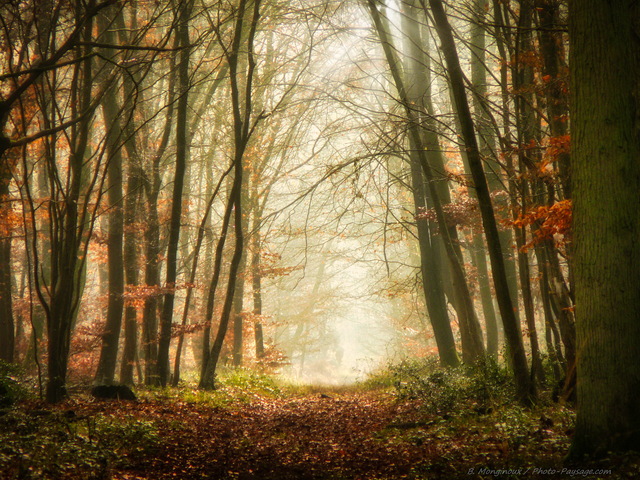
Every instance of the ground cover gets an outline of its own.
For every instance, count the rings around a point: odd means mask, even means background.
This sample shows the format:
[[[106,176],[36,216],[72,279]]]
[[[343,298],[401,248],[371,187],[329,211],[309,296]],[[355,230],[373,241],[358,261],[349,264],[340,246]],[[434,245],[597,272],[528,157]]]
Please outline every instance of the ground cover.
[[[572,409],[546,401],[531,410],[494,398],[490,403],[462,395],[463,389],[457,384],[458,397],[451,398],[451,392],[437,390],[437,384],[446,379],[446,385],[459,380],[435,376],[421,387],[431,387],[429,404],[416,386],[410,391],[398,384],[392,387],[371,384],[345,388],[316,387],[307,388],[279,386],[265,377],[250,374],[227,382],[214,392],[202,392],[190,388],[138,391],[139,401],[96,400],[82,390],[61,404],[50,406],[36,400],[22,400],[0,415],[0,479],[152,479],[259,479],[264,480],[325,479],[394,479],[469,478],[640,478],[640,457],[633,454],[574,465],[563,464],[574,422]]]

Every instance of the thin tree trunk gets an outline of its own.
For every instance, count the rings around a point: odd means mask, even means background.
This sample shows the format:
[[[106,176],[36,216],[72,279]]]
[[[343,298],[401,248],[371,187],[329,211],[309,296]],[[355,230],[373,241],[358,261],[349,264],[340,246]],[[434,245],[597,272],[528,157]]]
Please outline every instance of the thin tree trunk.
[[[501,112],[503,133],[501,140],[502,150],[506,152],[512,148],[511,119],[509,81],[509,61],[507,49],[509,45],[510,26],[502,13],[502,3],[498,0],[493,0],[493,7],[495,27],[494,36],[500,59]],[[509,290],[515,312],[516,319],[520,322],[518,276],[515,256],[512,248],[514,243],[512,231],[507,229],[499,230],[499,237],[502,248]],[[514,219],[517,215],[517,190],[515,186],[516,173],[513,167],[511,155],[507,153],[504,168],[506,179],[507,192],[510,200],[510,206],[505,201],[502,206],[508,219]],[[504,183],[499,176],[500,166],[497,161],[488,160],[487,182],[492,192],[504,190]],[[500,206],[501,202],[497,198],[496,205]]]
[[[123,137],[119,117],[120,113],[116,93],[121,82],[115,81],[106,89],[103,99],[102,106],[104,122],[109,128],[106,139],[108,160],[107,177],[107,195],[109,211],[108,222],[107,264],[108,268],[108,302],[106,319],[97,370],[94,381],[98,384],[112,384],[114,380],[122,321],[124,302],[124,278],[123,233],[124,225],[123,204],[122,145]],[[102,14],[99,19],[100,28],[105,31],[105,42],[114,43],[115,35],[109,30],[107,18]],[[109,49],[104,55],[113,55],[113,51]]]
[[[15,338],[15,331],[12,301],[12,257],[11,253],[12,231],[10,219],[12,209],[9,186],[11,180],[10,163],[4,155],[0,163],[0,223],[3,227],[0,232],[0,361],[14,362]]]
[[[262,325],[262,317],[263,313],[262,306],[262,286],[261,263],[261,248],[262,242],[260,232],[260,228],[261,218],[254,217],[254,226],[252,238],[251,267],[253,307],[252,311],[254,326],[254,335],[256,354],[256,358],[259,362],[264,356],[264,341]]]
[[[192,5],[191,1],[179,2],[178,11],[179,20],[178,27],[178,35],[181,48],[178,69],[178,88],[179,92],[176,125],[176,161],[169,236],[169,241],[167,249],[166,275],[165,286],[167,290],[164,296],[163,307],[160,324],[160,333],[158,347],[158,374],[160,385],[165,386],[169,379],[169,354],[177,269],[177,255],[182,213],[182,196],[183,192],[189,141],[187,127],[189,80],[189,62],[190,58],[189,35],[189,19]]]
[[[535,387],[529,375],[522,337],[519,325],[514,313],[509,290],[499,236],[490,195],[475,134],[475,129],[465,91],[463,74],[459,62],[452,33],[441,0],[429,0],[441,46],[446,63],[461,126],[464,141],[481,214],[491,262],[494,285],[509,349],[509,353],[515,379],[518,399],[528,405],[535,395]]]
[[[231,93],[234,127],[234,179],[229,199],[229,205],[233,208],[235,241],[233,254],[229,269],[229,276],[225,299],[216,336],[200,382],[200,388],[209,389],[215,388],[215,372],[227,331],[232,309],[237,278],[243,254],[244,243],[242,197],[244,154],[252,133],[252,108],[253,77],[256,64],[253,56],[254,40],[260,16],[261,0],[241,0],[237,13],[233,42],[228,59],[229,64]],[[240,90],[239,81],[238,62],[242,45],[246,7],[253,3],[250,23],[248,28],[245,53],[247,56],[244,91]]]
[[[562,137],[568,134],[568,91],[566,81],[568,71],[564,56],[564,43],[560,25],[560,10],[561,2],[557,0],[535,0],[535,5],[539,20],[539,36],[540,52],[542,57],[545,91],[549,123],[549,132],[552,138]],[[569,151],[563,151],[558,155],[557,162],[561,186],[562,186],[561,198],[567,199],[571,198],[571,159]]]
[[[231,170],[230,167],[221,177],[217,185],[213,191],[212,179],[207,177],[208,185],[207,187],[209,199],[199,227],[193,257],[192,267],[188,283],[181,324],[184,329],[186,325],[193,290],[191,285],[195,282],[197,270],[201,247],[207,230],[206,225],[209,220],[210,212],[214,201],[218,194],[223,181]],[[180,372],[181,354],[183,349],[184,339],[184,333],[182,332],[179,337],[174,365],[174,372],[173,385],[176,386],[180,378]],[[207,340],[210,334],[210,329],[205,326],[204,330]],[[211,309],[211,314],[207,313],[208,323],[204,324],[209,326],[213,311]],[[217,279],[215,283],[211,288],[214,292],[217,285]],[[208,341],[206,341],[204,347],[208,352]],[[213,309],[213,302],[211,306]]]
[[[145,383],[150,386],[159,384],[157,365],[158,347],[158,311],[162,303],[159,291],[160,287],[160,228],[158,208],[158,202],[161,186],[160,163],[168,145],[173,123],[175,74],[170,73],[167,104],[167,110],[163,132],[160,143],[151,164],[151,178],[145,178],[145,190],[148,208],[147,217],[147,228],[145,232],[145,285],[151,290],[145,301],[143,312],[143,342],[145,361]],[[173,64],[170,69],[173,71]]]
[[[124,222],[125,227],[124,238],[124,262],[125,284],[131,287],[137,286],[139,281],[138,264],[138,236],[135,231],[136,213],[137,209],[140,204],[140,197],[142,185],[139,172],[130,160],[125,203]],[[130,385],[134,385],[134,366],[136,359],[138,329],[137,318],[137,310],[135,306],[125,304],[124,323],[124,334],[125,340],[122,357],[120,375],[120,383]]]
[[[377,9],[375,0],[369,0],[368,4],[375,27],[379,37],[406,115],[409,121],[410,141],[417,146],[416,151],[427,182],[446,251],[450,263],[454,284],[454,293],[457,297],[454,304],[458,305],[459,310],[461,334],[466,341],[467,347],[463,350],[465,362],[473,363],[484,358],[484,347],[473,304],[466,280],[461,257],[452,240],[444,212],[439,192],[435,184],[434,173],[425,153],[418,120],[408,96],[404,81],[399,70],[399,63],[389,41],[387,32],[380,14]]]
[[[447,366],[457,366],[459,362],[447,307],[442,275],[442,266],[439,261],[438,239],[435,234],[435,228],[424,215],[424,210],[428,207],[424,179],[421,169],[420,160],[417,150],[422,147],[411,142],[411,151],[409,157],[412,191],[417,229],[423,291],[431,325],[433,330],[441,364]],[[426,77],[430,74],[429,60],[423,53],[425,42],[422,38],[418,16],[419,12],[412,1],[404,5],[405,10],[402,17],[402,28],[404,32],[405,66],[405,75],[408,86],[409,101],[428,115],[432,115],[430,79]],[[429,150],[438,149],[437,138],[430,138],[435,144]],[[435,137],[435,132],[430,132],[429,137]],[[444,188],[448,189],[445,179]]]
[[[81,295],[84,263],[79,254],[83,239],[82,234],[84,229],[80,199],[83,179],[84,159],[88,144],[90,124],[87,120],[72,130],[72,146],[69,161],[70,174],[69,187],[65,200],[64,208],[58,219],[58,234],[52,242],[52,277],[51,288],[52,294],[50,298],[47,318],[48,344],[48,378],[46,388],[46,400],[50,403],[57,403],[67,396],[66,382],[71,333]],[[85,59],[76,67],[76,79],[82,74],[81,88],[78,97],[78,112],[91,105],[92,83],[92,60],[89,54],[93,23],[91,19],[84,27],[83,40],[88,44],[77,52],[78,57]]]
[[[495,140],[489,129],[489,119],[483,105],[487,95],[486,45],[484,28],[483,26],[488,8],[488,0],[475,0],[473,7],[473,21],[471,25],[471,60],[472,84],[474,88],[473,103],[478,133],[481,154],[484,159],[491,159],[495,148]],[[472,258],[478,273],[478,286],[481,299],[485,323],[487,339],[487,354],[497,358],[499,346],[497,319],[490,287],[490,279],[487,265],[486,252],[481,233],[474,231],[472,245]],[[498,166],[494,165],[494,176],[498,175]],[[492,186],[488,178],[489,187],[493,190],[500,186]],[[503,242],[501,237],[501,243],[503,247],[509,243]],[[462,156],[466,161],[466,155]]]

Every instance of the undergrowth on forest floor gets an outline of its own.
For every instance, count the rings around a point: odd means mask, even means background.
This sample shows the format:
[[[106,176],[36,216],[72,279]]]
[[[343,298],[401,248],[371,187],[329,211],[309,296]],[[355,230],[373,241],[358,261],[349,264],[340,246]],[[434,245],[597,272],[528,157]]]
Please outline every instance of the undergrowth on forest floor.
[[[534,408],[523,408],[512,401],[513,393],[509,373],[497,365],[442,370],[427,362],[406,362],[384,369],[360,384],[348,386],[314,386],[292,385],[246,369],[229,370],[221,373],[216,391],[201,391],[186,383],[177,388],[137,389],[138,401],[96,401],[85,391],[78,391],[68,400],[54,407],[28,397],[15,374],[11,381],[22,396],[0,412],[0,479],[257,479],[264,480],[333,479],[368,479],[495,478],[495,472],[512,470],[499,478],[570,478],[562,469],[574,422],[574,410],[542,399]],[[631,453],[581,465],[583,474],[588,469],[611,469],[611,473],[598,476],[582,474],[580,478],[634,478],[640,475],[640,457]]]

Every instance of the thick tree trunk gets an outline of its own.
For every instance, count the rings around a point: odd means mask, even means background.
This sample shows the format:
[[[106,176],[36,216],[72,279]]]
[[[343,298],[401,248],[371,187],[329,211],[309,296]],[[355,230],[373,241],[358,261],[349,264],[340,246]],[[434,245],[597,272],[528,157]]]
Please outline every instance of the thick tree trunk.
[[[640,409],[638,405],[640,382],[640,252],[637,245],[640,240],[640,189],[639,90],[638,32],[639,18],[637,2],[626,1],[584,0],[570,3],[570,55],[572,106],[572,174],[576,316],[578,346],[577,379],[578,408],[576,428],[571,450],[573,457],[585,454],[605,455],[609,450],[640,449]]]

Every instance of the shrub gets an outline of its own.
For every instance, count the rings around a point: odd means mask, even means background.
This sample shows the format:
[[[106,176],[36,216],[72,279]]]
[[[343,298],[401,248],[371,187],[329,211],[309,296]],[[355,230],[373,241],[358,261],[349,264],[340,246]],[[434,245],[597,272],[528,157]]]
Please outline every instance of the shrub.
[[[47,479],[83,478],[89,480],[109,478],[112,466],[125,466],[146,456],[158,446],[161,440],[156,428],[151,422],[140,420],[130,416],[120,417],[89,417],[79,418],[72,411],[40,410],[23,411],[22,409],[15,409],[0,418],[0,478]]]
[[[457,409],[463,406],[476,413],[482,414],[491,412],[498,404],[510,403],[513,395],[513,386],[510,375],[507,370],[491,358],[475,366],[468,366],[464,365],[456,368],[442,368],[433,360],[418,360],[404,361],[397,365],[389,367],[395,379],[394,383],[397,394],[400,398],[420,400],[428,413],[445,416],[449,416]]]
[[[27,390],[21,380],[23,373],[19,366],[2,361],[0,361],[0,409],[8,407],[27,396]]]
[[[273,396],[281,396],[281,391],[274,379],[268,375],[245,368],[234,368],[223,371],[219,378],[220,385],[233,390],[238,390],[242,393],[266,394]]]

